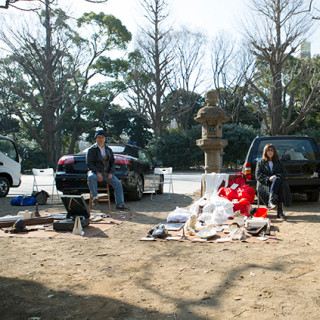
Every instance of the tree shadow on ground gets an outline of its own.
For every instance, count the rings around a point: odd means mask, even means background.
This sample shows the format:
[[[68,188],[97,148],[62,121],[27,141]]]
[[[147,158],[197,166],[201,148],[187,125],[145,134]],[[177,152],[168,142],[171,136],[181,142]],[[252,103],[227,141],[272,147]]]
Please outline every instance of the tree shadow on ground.
[[[242,274],[248,274],[248,271],[258,272],[259,269],[265,274],[271,272],[283,272],[285,268],[284,264],[279,261],[267,266],[259,263],[253,264],[244,263],[237,267],[230,267],[228,271],[221,276],[221,280],[219,283],[213,282],[211,285],[210,275],[204,276],[204,280],[213,288],[208,290],[207,290],[201,294],[198,294],[196,299],[183,299],[183,292],[180,294],[173,293],[169,296],[158,291],[156,286],[150,284],[150,276],[154,269],[154,260],[159,264],[166,263],[167,257],[165,257],[161,254],[156,254],[150,257],[150,263],[144,267],[144,273],[136,281],[139,286],[150,293],[150,296],[157,295],[159,299],[168,301],[175,306],[177,310],[175,319],[192,319],[199,320],[208,318],[197,315],[195,311],[198,307],[203,306],[207,309],[208,307],[214,313],[218,307],[223,308],[223,305],[228,304],[226,294],[234,287],[238,286],[238,281],[243,278]],[[181,250],[180,246],[176,246],[175,249],[171,248],[171,256],[175,259],[182,261],[184,257],[184,254]],[[177,270],[177,279],[183,277],[179,274],[179,270],[191,270],[186,264],[181,264]],[[193,285],[187,282],[182,283],[178,280],[176,281],[178,282],[170,284],[174,287],[178,284],[184,286]],[[169,279],[167,283],[171,283]],[[193,272],[200,272],[199,270]]]
[[[56,291],[44,286],[34,281],[0,277],[0,293],[1,303],[0,307],[1,319],[6,320],[35,319],[58,320],[69,319],[88,319],[92,320],[109,319],[129,320],[138,319],[159,320],[171,318],[178,319],[204,320],[208,318],[200,315],[193,309],[205,304],[204,308],[209,308],[214,312],[216,307],[221,306],[227,292],[232,287],[237,286],[237,282],[242,273],[246,273],[250,270],[261,270],[274,272],[283,271],[284,267],[281,263],[277,263],[271,266],[265,266],[257,264],[247,264],[237,267],[231,268],[221,280],[219,284],[212,284],[213,289],[202,295],[197,295],[196,299],[185,299],[180,295],[170,295],[160,292],[150,281],[150,271],[152,274],[152,266],[156,260],[159,264],[163,259],[169,259],[160,254],[152,257],[149,264],[145,266],[143,274],[136,279],[137,287],[147,291],[151,295],[156,295],[163,301],[169,301],[176,311],[172,314],[169,314],[155,310],[150,306],[144,308],[137,306],[136,302],[130,304],[120,300],[94,295],[84,295],[74,294],[72,290],[68,291]],[[176,256],[181,255],[181,248],[176,247],[177,251]],[[207,281],[211,282],[208,277]]]
[[[129,304],[119,300],[98,296],[90,296],[76,295],[71,292],[65,291],[55,291],[41,285],[34,281],[16,279],[0,277],[0,297],[1,299],[0,312],[2,320],[40,319],[53,320],[57,319],[61,320],[66,319],[76,319],[80,320],[85,319],[95,320],[108,319],[167,319],[170,315],[141,308],[132,304]]]
[[[314,223],[320,223],[320,216],[318,215],[318,211],[319,201],[315,202],[308,201],[306,195],[302,194],[292,194],[292,203],[290,207],[284,207],[284,212],[287,218],[286,221],[293,224],[301,222]],[[277,219],[277,210],[276,208],[273,210],[268,210],[268,217],[276,224],[280,224],[284,222],[284,221]],[[266,207],[263,204],[262,207]]]

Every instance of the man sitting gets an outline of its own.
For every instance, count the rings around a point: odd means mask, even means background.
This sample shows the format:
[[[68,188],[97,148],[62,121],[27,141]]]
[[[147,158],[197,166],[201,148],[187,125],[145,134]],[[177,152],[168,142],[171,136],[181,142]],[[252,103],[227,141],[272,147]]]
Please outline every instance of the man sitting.
[[[106,182],[110,183],[114,191],[116,205],[116,209],[123,210],[129,209],[124,202],[124,197],[122,184],[119,180],[114,174],[115,168],[115,162],[113,153],[110,147],[107,146],[105,142],[106,140],[106,133],[102,130],[97,130],[94,137],[96,142],[93,146],[88,149],[86,157],[86,163],[89,170],[88,173],[88,186],[90,190],[93,200],[92,206],[96,206],[98,203],[98,193],[97,188],[98,182],[106,181]]]

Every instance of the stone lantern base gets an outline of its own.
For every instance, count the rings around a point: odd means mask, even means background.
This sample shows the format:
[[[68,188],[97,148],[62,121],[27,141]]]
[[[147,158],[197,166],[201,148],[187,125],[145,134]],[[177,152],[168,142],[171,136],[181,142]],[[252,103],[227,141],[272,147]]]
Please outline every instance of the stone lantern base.
[[[227,140],[220,138],[217,138],[213,139],[200,139],[196,141],[197,146],[204,150],[205,152],[205,173],[210,173],[214,172],[216,173],[220,173],[220,169],[221,155],[220,153],[223,148],[228,144]]]

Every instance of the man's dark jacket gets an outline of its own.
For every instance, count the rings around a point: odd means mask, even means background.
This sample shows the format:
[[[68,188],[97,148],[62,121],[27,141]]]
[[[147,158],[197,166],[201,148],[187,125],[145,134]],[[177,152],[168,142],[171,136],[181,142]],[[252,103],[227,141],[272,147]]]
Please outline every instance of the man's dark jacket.
[[[88,169],[94,172],[95,174],[100,173],[104,175],[110,174],[108,173],[114,174],[115,168],[115,162],[113,153],[110,147],[109,147],[105,144],[106,155],[107,155],[106,161],[103,160],[100,150],[97,144],[95,144],[89,148],[87,152],[86,158],[86,162]]]

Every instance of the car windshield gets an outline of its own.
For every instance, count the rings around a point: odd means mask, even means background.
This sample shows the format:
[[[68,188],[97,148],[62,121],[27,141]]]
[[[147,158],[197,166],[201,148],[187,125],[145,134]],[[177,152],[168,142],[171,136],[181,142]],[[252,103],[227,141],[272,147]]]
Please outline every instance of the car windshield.
[[[123,146],[108,146],[112,149],[113,153],[120,154],[125,154],[125,147]],[[88,150],[91,146],[87,148],[78,153],[79,154],[86,154]]]
[[[123,146],[108,146],[112,149],[113,153],[119,154],[123,154],[125,149],[125,147]]]
[[[125,145],[108,145],[112,150],[114,154],[120,154],[127,155],[138,158],[138,149],[131,146]],[[88,150],[91,147],[89,147],[78,153],[78,154],[83,155],[81,154],[86,154]]]
[[[12,159],[13,160],[18,162],[19,157],[18,156],[16,149],[13,143],[9,140],[0,138],[0,152],[1,152],[6,156]]]
[[[304,139],[283,139],[275,140],[270,139],[270,140],[260,140],[258,146],[254,152],[253,158],[256,162],[261,159],[264,146],[268,143],[272,143],[275,147],[279,155],[280,159],[285,161],[288,160],[319,160],[320,156],[313,143],[312,140]]]

